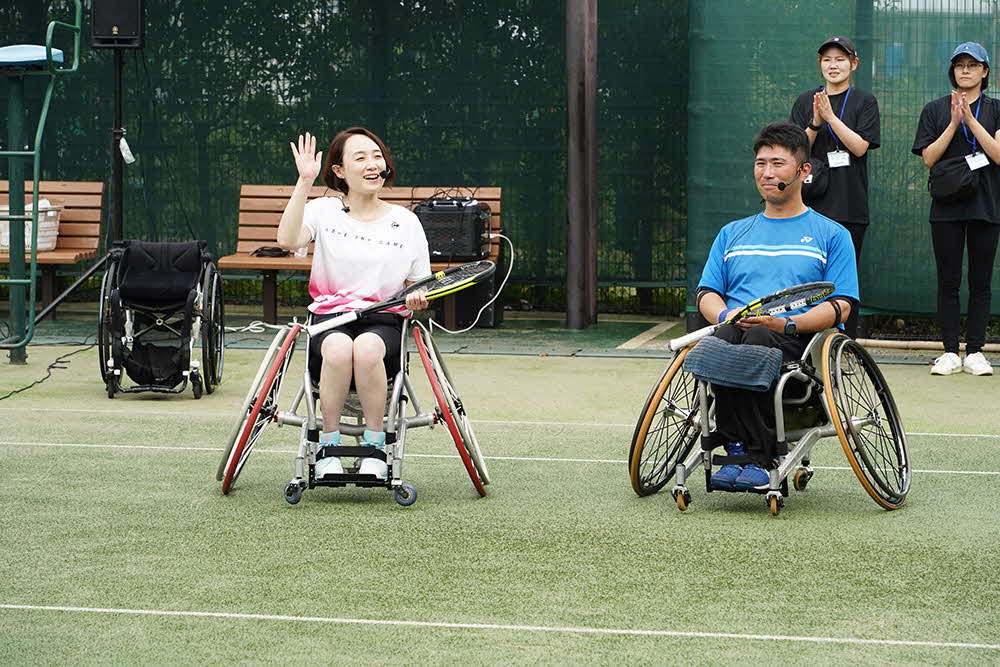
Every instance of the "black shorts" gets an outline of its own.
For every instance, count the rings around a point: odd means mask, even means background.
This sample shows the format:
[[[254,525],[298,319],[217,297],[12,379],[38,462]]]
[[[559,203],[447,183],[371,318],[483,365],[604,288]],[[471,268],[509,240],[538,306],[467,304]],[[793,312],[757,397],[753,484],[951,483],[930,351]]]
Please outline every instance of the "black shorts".
[[[322,344],[327,335],[337,332],[346,334],[353,340],[363,333],[369,332],[377,335],[383,340],[386,350],[384,361],[387,377],[390,381],[400,369],[401,336],[403,320],[401,316],[390,313],[375,313],[343,326],[328,330],[310,338],[309,345],[309,369],[311,378],[315,382],[319,381],[322,365]],[[311,315],[311,324],[317,324],[344,314],[342,312],[323,315]]]

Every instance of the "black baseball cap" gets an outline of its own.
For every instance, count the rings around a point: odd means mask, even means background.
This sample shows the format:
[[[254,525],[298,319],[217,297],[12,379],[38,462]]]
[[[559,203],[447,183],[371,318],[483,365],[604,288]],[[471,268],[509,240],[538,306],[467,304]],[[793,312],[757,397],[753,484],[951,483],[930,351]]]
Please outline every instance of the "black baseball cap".
[[[819,47],[817,52],[820,54],[827,48],[831,46],[835,46],[845,51],[850,56],[854,58],[858,57],[857,51],[853,41],[846,37],[838,36],[833,36],[825,40],[823,44]]]

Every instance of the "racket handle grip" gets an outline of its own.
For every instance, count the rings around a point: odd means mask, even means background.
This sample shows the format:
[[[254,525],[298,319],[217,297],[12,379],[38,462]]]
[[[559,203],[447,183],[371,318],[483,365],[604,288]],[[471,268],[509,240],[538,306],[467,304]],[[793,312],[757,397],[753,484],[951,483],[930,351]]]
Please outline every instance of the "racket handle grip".
[[[358,311],[352,311],[323,322],[305,327],[310,337],[334,328],[346,325],[359,319]]]
[[[700,340],[712,334],[718,329],[720,325],[711,325],[692,332],[678,338],[672,339],[669,343],[669,347],[671,351],[676,351]]]

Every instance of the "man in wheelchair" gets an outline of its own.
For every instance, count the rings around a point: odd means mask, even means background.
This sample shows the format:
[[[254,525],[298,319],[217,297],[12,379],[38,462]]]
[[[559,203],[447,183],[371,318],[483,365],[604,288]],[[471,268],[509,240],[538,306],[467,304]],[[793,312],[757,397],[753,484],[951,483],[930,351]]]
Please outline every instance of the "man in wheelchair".
[[[801,195],[802,182],[810,173],[808,136],[802,129],[788,123],[772,123],[763,128],[754,140],[754,179],[765,205],[763,212],[727,224],[719,233],[712,246],[699,283],[696,300],[699,311],[710,323],[725,322],[733,312],[762,295],[803,283],[825,281],[835,284],[834,292],[825,302],[791,311],[788,317],[763,316],[746,317],[720,327],[713,335],[732,345],[753,345],[779,349],[784,362],[799,359],[814,333],[841,325],[858,305],[859,293],[854,251],[850,234],[845,228],[804,205]],[[711,475],[711,488],[729,491],[767,491],[770,482],[768,470],[777,456],[788,454],[777,450],[773,388],[764,392],[713,384],[716,413],[716,437],[726,449],[725,464]]]

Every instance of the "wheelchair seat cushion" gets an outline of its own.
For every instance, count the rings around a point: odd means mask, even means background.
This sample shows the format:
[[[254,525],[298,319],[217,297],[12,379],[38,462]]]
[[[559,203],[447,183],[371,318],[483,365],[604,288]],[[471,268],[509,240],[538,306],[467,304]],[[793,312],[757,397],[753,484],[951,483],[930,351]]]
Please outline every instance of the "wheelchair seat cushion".
[[[779,376],[782,359],[781,349],[756,345],[732,344],[719,338],[710,336],[701,340],[688,354],[683,363],[683,368],[697,379],[724,386],[755,391],[767,391]]]
[[[130,304],[151,307],[165,307],[183,304],[192,290],[197,287],[204,261],[205,242],[159,243],[135,241],[129,241],[125,246],[120,262],[119,275],[119,288],[122,298]]]

